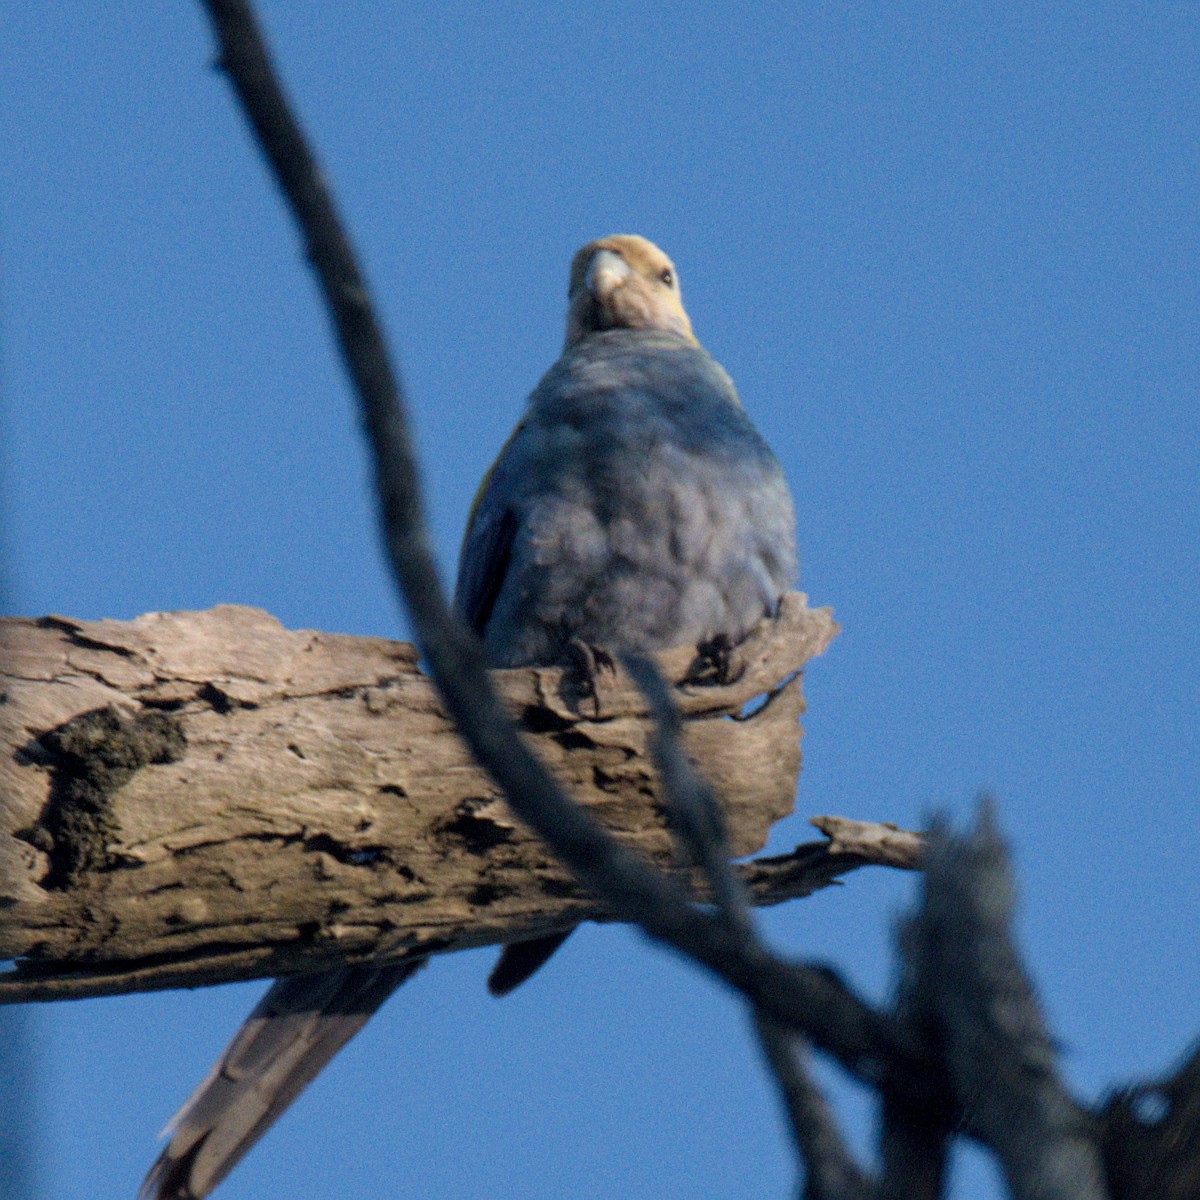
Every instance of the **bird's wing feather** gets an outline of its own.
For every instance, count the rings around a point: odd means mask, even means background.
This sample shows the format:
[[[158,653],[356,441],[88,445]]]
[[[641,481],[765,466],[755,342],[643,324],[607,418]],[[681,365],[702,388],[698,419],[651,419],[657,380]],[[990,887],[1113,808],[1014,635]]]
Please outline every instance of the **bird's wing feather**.
[[[498,509],[490,506],[472,521],[464,542],[455,596],[455,608],[477,634],[482,637],[507,573],[519,522],[510,508]]]
[[[493,466],[486,474],[472,505],[461,551],[454,607],[482,638],[508,570],[519,523],[513,509],[497,505],[492,485],[497,471],[523,427],[523,422],[509,438]],[[572,931],[543,938],[536,938],[503,946],[487,981],[492,995],[504,996],[522,984],[546,963]]]
[[[497,502],[497,496],[504,488],[496,486],[498,472],[503,473],[514,446],[526,428],[527,421],[522,419],[516,426],[483,478],[472,501],[461,546],[454,600],[455,609],[479,636],[483,637],[491,613],[507,572],[519,522],[511,508]]]
[[[321,973],[279,979],[271,986],[209,1073],[166,1128],[171,1138],[148,1174],[139,1193],[139,1200],[198,1200],[213,1189],[322,1068],[365,1023],[395,989],[424,964],[424,959],[381,968],[349,967]]]

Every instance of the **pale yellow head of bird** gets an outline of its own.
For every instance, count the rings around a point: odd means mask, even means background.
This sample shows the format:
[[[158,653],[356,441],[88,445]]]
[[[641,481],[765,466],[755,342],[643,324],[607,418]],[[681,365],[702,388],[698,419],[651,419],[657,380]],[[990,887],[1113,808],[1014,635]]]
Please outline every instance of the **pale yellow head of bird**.
[[[587,243],[575,254],[571,267],[565,345],[569,348],[592,332],[617,328],[662,330],[672,332],[695,344],[690,321],[682,305],[678,277],[672,261],[654,244],[637,235],[613,235]]]

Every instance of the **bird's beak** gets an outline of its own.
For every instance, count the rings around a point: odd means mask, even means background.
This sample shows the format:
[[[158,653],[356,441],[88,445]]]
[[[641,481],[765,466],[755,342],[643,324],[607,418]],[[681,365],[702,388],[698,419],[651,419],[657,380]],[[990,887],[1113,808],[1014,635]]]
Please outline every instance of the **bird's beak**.
[[[631,269],[625,259],[618,254],[605,249],[600,249],[591,257],[585,277],[585,285],[589,293],[598,300],[602,300],[609,295],[631,275]]]

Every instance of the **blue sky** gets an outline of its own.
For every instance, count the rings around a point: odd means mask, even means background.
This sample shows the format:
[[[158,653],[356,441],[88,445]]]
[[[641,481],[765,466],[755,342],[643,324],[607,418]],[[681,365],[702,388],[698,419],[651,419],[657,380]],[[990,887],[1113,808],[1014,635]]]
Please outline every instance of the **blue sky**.
[[[1199,1030],[1197,740],[1200,518],[1197,9],[1183,4],[894,4],[329,5],[263,4],[276,55],[349,219],[409,385],[438,548],[449,581],[468,501],[528,392],[559,351],[569,255],[586,239],[618,230],[651,236],[675,258],[697,334],[731,373],[797,495],[802,589],[835,609],[845,633],[809,671],[804,768],[794,817],[776,828],[773,849],[808,838],[804,816],[825,811],[919,826],[935,808],[965,818],[980,788],[995,792],[1020,875],[1019,929],[1072,1085],[1083,1095],[1165,1069]],[[293,233],[219,75],[198,6],[108,3],[14,7],[6,16],[0,192],[4,508],[9,584],[16,611],[98,617],[235,602],[263,606],[290,626],[403,637],[406,629],[381,566],[353,409]],[[752,1197],[789,1195],[794,1165],[740,1009],[726,993],[626,930],[585,929],[533,983],[501,1003],[483,993],[487,954],[447,957],[397,995],[223,1186],[220,1197]],[[129,1197],[155,1152],[154,1137],[252,1005],[259,984],[36,1009],[39,1197]],[[788,952],[834,961],[868,994],[885,997],[892,978],[891,930],[915,882],[879,871],[766,916],[770,937]],[[991,1172],[970,1152],[956,1167],[956,1196],[999,1196]],[[852,1088],[836,1095],[861,1146],[871,1113]]]

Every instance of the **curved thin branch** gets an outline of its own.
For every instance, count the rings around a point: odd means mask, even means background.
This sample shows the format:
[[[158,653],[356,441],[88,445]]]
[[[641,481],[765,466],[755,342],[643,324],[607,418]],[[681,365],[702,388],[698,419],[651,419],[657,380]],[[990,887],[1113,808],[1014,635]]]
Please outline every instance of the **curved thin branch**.
[[[651,745],[668,805],[669,823],[682,850],[702,871],[721,919],[732,937],[739,940],[745,952],[766,955],[753,918],[745,884],[731,862],[728,831],[724,813],[710,785],[693,766],[684,751],[682,721],[663,676],[651,660],[631,654],[623,663],[648,700],[656,723]],[[756,1007],[753,1024],[788,1115],[794,1142],[805,1171],[804,1200],[869,1200],[873,1185],[856,1164],[841,1138],[831,1112],[808,1074],[801,1040]]]
[[[925,1079],[919,1055],[900,1030],[828,972],[748,952],[723,924],[693,905],[682,888],[649,867],[580,811],[518,738],[487,677],[481,644],[449,611],[426,539],[415,458],[409,437],[400,380],[391,367],[383,332],[374,314],[368,290],[319,169],[273,71],[249,4],[242,0],[204,0],[221,45],[221,61],[298,224],[334,325],[341,354],[354,383],[371,452],[386,557],[410,613],[418,640],[445,703],[474,754],[505,791],[511,807],[618,917],[640,924],[649,935],[702,963],[780,1022],[799,1028],[853,1073],[867,1079],[881,1079],[887,1062],[900,1066],[918,1094],[937,1085]]]
[[[755,1017],[756,1029],[763,1052],[775,1078],[788,1118],[793,1140],[804,1162],[805,1180],[800,1200],[876,1200],[875,1183],[856,1162],[841,1134],[829,1105],[811,1077],[807,1062],[807,1049],[800,1037],[758,1013]]]

